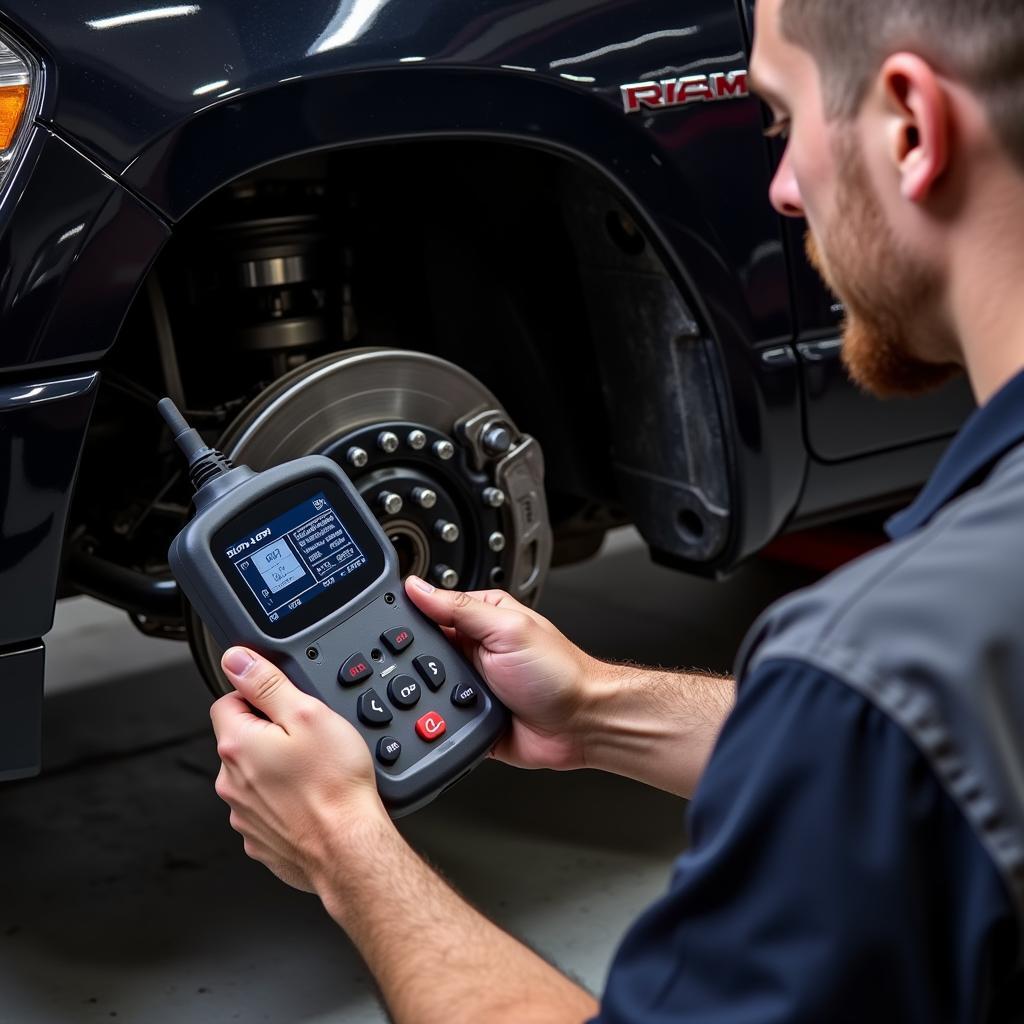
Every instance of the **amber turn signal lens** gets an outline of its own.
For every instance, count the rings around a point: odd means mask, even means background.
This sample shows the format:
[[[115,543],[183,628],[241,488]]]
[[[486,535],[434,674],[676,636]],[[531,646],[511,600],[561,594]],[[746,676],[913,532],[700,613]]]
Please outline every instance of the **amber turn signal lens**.
[[[15,136],[28,100],[29,90],[29,85],[15,85],[11,86],[0,86],[0,152],[10,146]]]

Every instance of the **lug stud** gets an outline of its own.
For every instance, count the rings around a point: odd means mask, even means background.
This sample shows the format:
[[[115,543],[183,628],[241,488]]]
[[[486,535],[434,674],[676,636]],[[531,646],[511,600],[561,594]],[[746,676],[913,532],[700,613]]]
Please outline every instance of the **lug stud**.
[[[500,422],[494,422],[486,425],[482,433],[482,443],[486,452],[493,456],[503,455],[510,449],[512,442],[511,432],[506,425]]]
[[[394,515],[400,512],[403,507],[403,501],[400,495],[396,493],[388,491],[382,491],[378,497],[378,503],[385,513],[389,515]]]
[[[434,530],[437,536],[446,543],[454,543],[459,539],[460,535],[459,527],[455,523],[444,520],[437,520],[434,525]]]
[[[448,566],[441,564],[434,567],[434,576],[437,583],[444,588],[450,590],[455,588],[459,582],[459,575],[455,570]]]
[[[364,468],[367,464],[368,460],[368,453],[363,449],[356,446],[351,446],[346,453],[346,459],[350,466],[356,469]]]
[[[422,450],[426,445],[428,439],[425,433],[421,430],[415,429],[408,434],[406,440],[409,447],[417,451]]]
[[[380,449],[387,454],[393,454],[398,448],[400,443],[397,435],[391,431],[382,431],[377,438],[377,444]]]
[[[503,491],[496,487],[486,487],[481,494],[485,505],[492,508],[499,508],[503,506],[505,502],[505,495]]]
[[[496,553],[503,551],[506,546],[506,539],[503,533],[496,531],[490,534],[488,538],[488,546],[491,551]]]
[[[411,491],[411,496],[414,502],[420,507],[424,509],[432,509],[436,504],[437,500],[437,496],[436,492],[429,488],[423,487],[416,487]]]
[[[449,440],[440,440],[435,442],[432,449],[435,455],[443,461],[447,461],[453,458],[455,451],[454,445]]]

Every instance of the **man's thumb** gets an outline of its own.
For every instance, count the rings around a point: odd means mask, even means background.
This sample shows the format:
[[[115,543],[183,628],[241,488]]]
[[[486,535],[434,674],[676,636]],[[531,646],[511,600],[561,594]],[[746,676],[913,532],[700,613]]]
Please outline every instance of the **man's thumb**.
[[[435,588],[417,577],[411,576],[406,579],[406,593],[421,611],[440,625],[455,628],[460,635],[482,642],[512,633],[519,624],[517,613],[477,599],[468,593]]]
[[[289,718],[293,710],[308,698],[274,665],[263,657],[244,647],[231,647],[222,655],[221,666],[228,679],[249,704],[261,711],[272,721],[281,724]]]

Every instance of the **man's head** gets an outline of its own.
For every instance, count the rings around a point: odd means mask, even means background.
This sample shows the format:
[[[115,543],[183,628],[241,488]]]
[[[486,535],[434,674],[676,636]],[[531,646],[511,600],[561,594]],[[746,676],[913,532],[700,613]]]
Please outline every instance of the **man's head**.
[[[1017,0],[759,0],[753,70],[756,87],[774,110],[779,131],[789,136],[788,148],[772,185],[771,198],[779,212],[809,219],[809,256],[847,308],[843,355],[853,378],[877,394],[912,394],[942,383],[963,364],[954,270],[965,260],[967,220],[976,223],[979,173],[995,161],[1024,187],[1024,16]]]

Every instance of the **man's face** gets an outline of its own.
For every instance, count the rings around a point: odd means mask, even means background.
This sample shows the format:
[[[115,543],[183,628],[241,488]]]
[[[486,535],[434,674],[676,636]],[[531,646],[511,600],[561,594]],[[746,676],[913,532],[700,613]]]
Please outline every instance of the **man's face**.
[[[960,371],[942,358],[949,349],[949,331],[942,314],[942,280],[937,268],[896,235],[862,154],[860,121],[826,122],[819,71],[810,54],[783,38],[778,24],[782,0],[758,0],[755,50],[752,65],[757,88],[774,112],[778,134],[788,138],[787,148],[769,192],[773,204],[782,215],[808,218],[807,250],[810,260],[846,308],[842,356],[852,380],[878,396],[918,394],[933,389]]]

